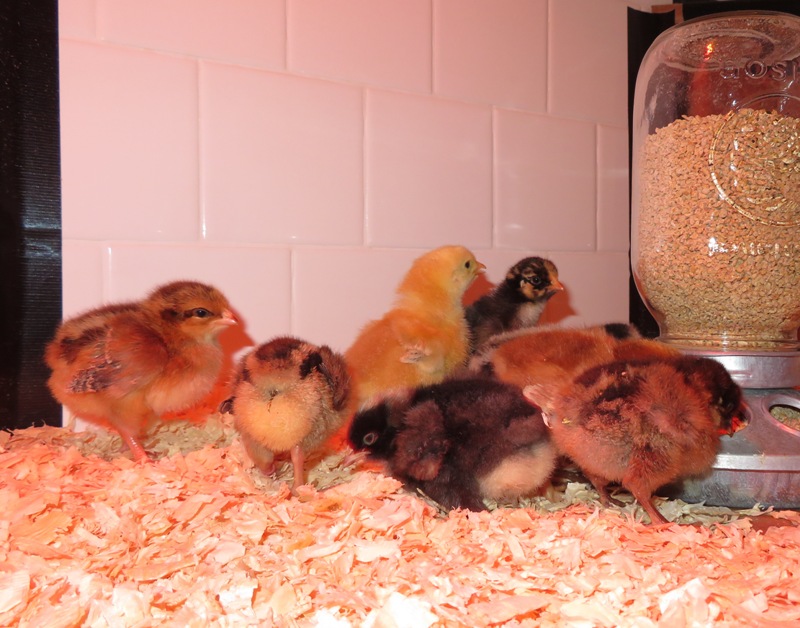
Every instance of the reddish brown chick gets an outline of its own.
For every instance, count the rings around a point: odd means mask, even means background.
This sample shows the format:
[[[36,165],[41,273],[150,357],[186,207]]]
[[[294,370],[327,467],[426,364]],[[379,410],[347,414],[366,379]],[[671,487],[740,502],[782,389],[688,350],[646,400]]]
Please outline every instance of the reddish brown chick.
[[[220,374],[224,357],[216,339],[221,331],[237,322],[226,298],[215,287],[191,281],[178,281],[160,287],[142,301],[104,306],[63,322],[46,348],[45,359],[52,372],[48,385],[54,397],[78,417],[117,429],[137,461],[148,457],[140,441],[147,428],[166,413],[184,410],[199,403],[210,393]]]
[[[732,434],[744,421],[745,411],[741,391],[721,364],[711,359],[683,356],[635,361],[618,361],[589,368],[565,385],[533,384],[525,387],[524,394],[529,401],[541,408],[552,431],[552,437],[559,451],[571,458],[596,488],[604,505],[620,503],[610,496],[607,488],[610,483],[618,482],[631,493],[650,516],[652,523],[668,522],[652,502],[652,494],[659,487],[687,477],[702,475],[712,468],[720,443],[720,434]]]
[[[614,359],[614,350],[621,339],[641,338],[632,326],[621,324],[580,328],[571,328],[552,325],[520,330],[493,337],[484,347],[482,351],[471,359],[469,367],[471,371],[491,374],[503,381],[522,387],[531,383],[550,384],[560,383],[592,365],[603,363]]]

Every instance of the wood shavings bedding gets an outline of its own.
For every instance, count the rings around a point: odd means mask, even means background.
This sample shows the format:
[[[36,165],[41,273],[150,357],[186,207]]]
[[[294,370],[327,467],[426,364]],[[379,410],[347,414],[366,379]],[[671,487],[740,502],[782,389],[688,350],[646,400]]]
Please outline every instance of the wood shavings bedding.
[[[621,509],[602,510],[594,492],[581,482],[570,482],[550,495],[481,513],[459,511],[443,514],[423,497],[407,493],[398,481],[368,468],[343,467],[343,453],[329,453],[312,462],[309,485],[292,496],[285,482],[291,478],[290,464],[284,465],[277,480],[265,477],[252,467],[226,418],[214,416],[203,426],[177,421],[163,425],[146,445],[157,460],[140,465],[121,455],[121,439],[105,432],[83,432],[47,427],[0,433],[0,626],[347,626],[404,627],[479,625],[536,626],[784,626],[800,624],[800,513],[768,513],[712,508],[672,501],[658,504],[668,517],[690,525],[644,526],[642,513],[633,502]]]

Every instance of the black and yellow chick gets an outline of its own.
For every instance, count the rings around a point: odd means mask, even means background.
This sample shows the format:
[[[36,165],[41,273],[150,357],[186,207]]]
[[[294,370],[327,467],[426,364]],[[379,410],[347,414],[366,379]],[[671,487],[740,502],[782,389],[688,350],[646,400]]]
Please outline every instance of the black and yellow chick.
[[[540,412],[531,408],[517,388],[492,379],[471,377],[446,380],[439,384],[420,387],[403,396],[386,399],[379,404],[356,415],[349,429],[349,438],[354,449],[368,452],[371,458],[384,462],[388,472],[412,488],[418,489],[446,509],[464,508],[477,511],[486,509],[483,499],[513,499],[533,494],[547,482],[555,466],[556,454]]]
[[[528,257],[521,260],[509,269],[503,282],[497,285],[492,292],[478,299],[466,308],[466,316],[471,336],[471,353],[475,353],[492,336],[506,332],[536,326],[549,299],[564,288],[558,277],[558,271],[554,263],[541,257]]]
[[[526,398],[542,410],[558,450],[572,460],[596,488],[604,505],[621,504],[607,493],[609,483],[619,483],[632,494],[649,515],[652,523],[668,523],[652,502],[652,493],[662,486],[684,478],[702,475],[711,469],[719,448],[721,434],[733,434],[747,419],[741,390],[721,364],[712,359],[688,356],[626,361],[616,361],[590,367],[565,385],[531,384],[523,390]]]
[[[318,346],[294,337],[279,337],[261,345],[247,354],[240,360],[233,388],[233,397],[222,404],[221,410],[233,412],[235,426],[249,455],[259,469],[268,474],[274,473],[274,453],[290,452],[294,475],[294,488],[304,484],[304,468],[306,456],[319,448],[343,425],[348,415],[348,400],[351,392],[350,379],[343,357],[324,345]]]
[[[46,349],[45,360],[52,371],[48,384],[54,398],[80,418],[117,429],[136,460],[148,460],[148,455],[140,441],[150,427],[169,413],[186,410],[200,403],[211,392],[221,373],[224,355],[217,338],[222,331],[238,322],[226,298],[215,287],[193,281],[177,281],[159,287],[142,300],[103,306],[62,322]]]

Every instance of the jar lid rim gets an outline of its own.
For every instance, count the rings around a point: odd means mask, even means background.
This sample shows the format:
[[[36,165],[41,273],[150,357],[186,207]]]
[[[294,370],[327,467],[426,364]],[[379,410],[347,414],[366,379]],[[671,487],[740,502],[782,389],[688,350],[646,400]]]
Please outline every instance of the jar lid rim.
[[[755,42],[760,40],[766,50],[770,50],[773,59],[790,60],[800,56],[800,16],[777,11],[741,10],[701,16],[674,24],[657,36],[644,57],[650,57],[657,52],[657,56],[669,64],[687,65],[690,69],[700,54],[703,64],[707,62],[702,50],[708,42],[723,35],[727,35],[729,39]],[[737,59],[731,58],[726,61],[736,63]],[[727,28],[723,26],[715,31],[711,29],[730,24]],[[740,52],[747,54],[745,46]],[[727,49],[731,50],[730,43]]]

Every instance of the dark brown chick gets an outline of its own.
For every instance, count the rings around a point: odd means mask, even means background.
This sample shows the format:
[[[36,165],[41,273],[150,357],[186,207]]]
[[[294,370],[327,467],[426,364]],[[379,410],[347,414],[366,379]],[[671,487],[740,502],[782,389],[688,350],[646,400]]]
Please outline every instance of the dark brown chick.
[[[466,308],[466,318],[470,329],[471,339],[470,353],[476,353],[492,335],[535,326],[538,322],[546,304],[551,297],[565,288],[559,281],[557,267],[549,260],[539,257],[528,257],[521,260],[509,269],[503,282],[497,285],[492,292],[478,299]]]
[[[274,473],[274,453],[290,452],[294,475],[294,488],[304,484],[304,469],[306,456],[321,447],[343,424],[346,418],[350,390],[350,380],[343,357],[325,345],[318,346],[294,337],[285,336],[276,338],[256,348],[241,359],[237,372],[232,398],[223,403],[222,409],[233,412],[235,426],[250,457],[265,474]]]
[[[452,378],[436,385],[420,387],[401,396],[385,399],[379,404],[356,414],[349,430],[349,439],[355,450],[369,452],[370,457],[386,464],[388,472],[413,488],[417,488],[446,509],[461,508],[485,510],[484,498],[497,500],[518,498],[531,495],[547,482],[554,468],[556,455],[540,412],[529,405],[518,388],[491,378]]]
[[[226,298],[214,287],[191,281],[178,281],[160,287],[142,301],[104,306],[64,321],[46,348],[45,359],[52,372],[48,385],[54,397],[78,417],[117,429],[137,460],[147,459],[147,455],[139,440],[149,426],[166,413],[184,410],[201,402],[211,391],[219,376],[223,361],[223,353],[216,340],[221,331],[237,322]]]
[[[721,434],[731,434],[743,424],[745,415],[742,393],[723,366],[714,360],[689,356],[674,358],[613,362],[592,367],[565,385],[558,386],[534,384],[525,387],[524,394],[530,402],[542,409],[557,448],[577,465],[596,488],[604,505],[620,503],[608,494],[609,483],[619,483],[632,494],[649,515],[653,523],[668,522],[651,501],[653,492],[662,486],[684,478],[701,475],[710,470],[717,455]]]

